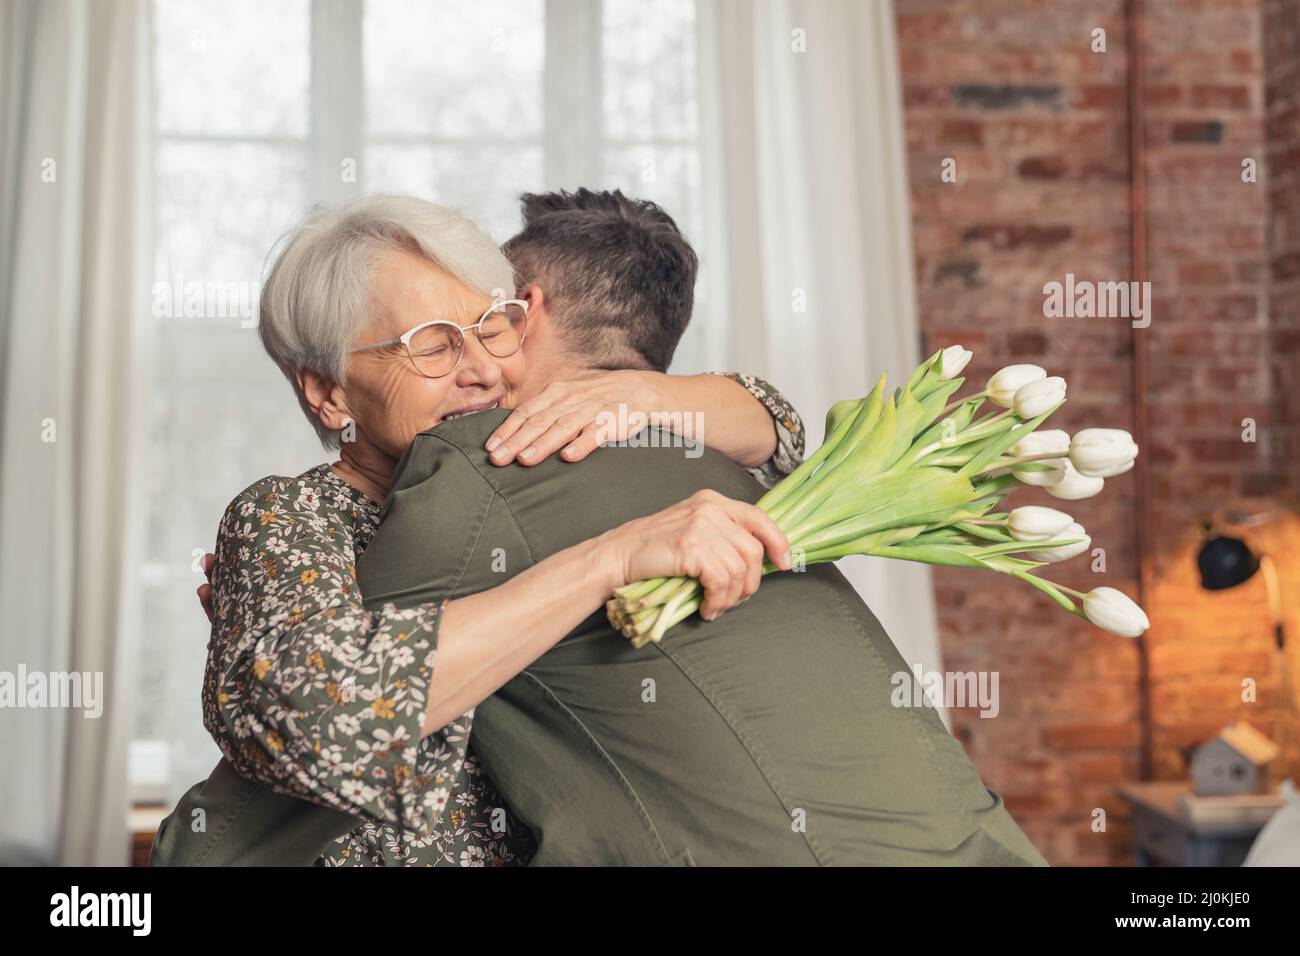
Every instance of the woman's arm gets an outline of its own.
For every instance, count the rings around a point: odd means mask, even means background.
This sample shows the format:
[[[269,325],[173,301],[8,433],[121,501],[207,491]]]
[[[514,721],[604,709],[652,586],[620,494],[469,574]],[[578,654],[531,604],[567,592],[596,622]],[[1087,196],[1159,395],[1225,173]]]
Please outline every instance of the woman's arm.
[[[747,468],[757,467],[769,460],[778,448],[777,434],[770,411],[743,383],[727,375],[702,374],[684,376],[664,375],[657,381],[663,393],[662,407],[698,411],[703,429],[704,443]]]
[[[708,621],[758,590],[765,555],[782,568],[789,568],[788,542],[764,511],[707,490],[658,513],[626,523],[600,536],[558,552],[497,587],[447,603],[443,611],[437,667],[430,685],[428,717],[422,730],[427,734],[491,695],[602,606],[616,588],[632,582],[659,576],[685,575],[698,578],[706,589],[700,614]]]
[[[504,465],[516,460],[525,465],[535,464],[558,450],[566,461],[579,461],[603,442],[622,441],[659,422],[687,439],[704,443],[748,468],[762,468],[767,475],[788,473],[803,455],[803,425],[792,406],[771,386],[754,376],[708,374],[683,376],[636,370],[589,373],[552,384],[514,410],[486,444],[494,464]]]
[[[439,607],[364,609],[355,571],[355,500],[327,484],[306,478],[263,478],[228,506],[219,529],[213,580],[214,618],[203,690],[203,722],[237,772],[281,792],[427,834],[437,826],[448,791],[430,783],[455,780],[464,762],[470,720],[450,724],[422,749],[420,737],[434,668]]]
[[[784,395],[764,380],[752,375],[735,373],[711,373],[717,375],[722,375],[744,388],[767,410],[776,433],[776,445],[772,454],[760,464],[749,468],[750,472],[764,487],[771,488],[802,463],[805,450],[805,430],[801,419],[794,407]]]
[[[303,479],[272,478],[254,485],[232,503],[222,521],[213,580],[215,615],[203,695],[205,725],[238,772],[288,794],[427,834],[434,829],[446,802],[447,788],[463,764],[473,707],[535,660],[627,582],[660,575],[690,574],[706,585],[705,614],[717,614],[757,590],[764,555],[788,568],[787,541],[769,518],[755,507],[709,492],[556,554],[490,591],[444,604],[365,610],[355,573],[351,505]]]

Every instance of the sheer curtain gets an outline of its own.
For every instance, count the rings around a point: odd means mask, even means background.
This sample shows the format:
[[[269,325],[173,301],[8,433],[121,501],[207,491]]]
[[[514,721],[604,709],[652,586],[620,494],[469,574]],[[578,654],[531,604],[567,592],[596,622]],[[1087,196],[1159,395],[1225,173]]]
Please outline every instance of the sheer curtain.
[[[259,347],[253,310],[267,250],[311,204],[381,191],[407,193],[463,209],[502,241],[517,230],[519,193],[561,187],[614,187],[662,202],[694,241],[701,234],[695,0],[275,0],[153,0],[156,104],[152,131],[157,167],[152,275],[159,292],[148,330],[163,357],[147,383],[151,401],[141,426],[149,498],[141,518],[147,530],[138,583],[146,617],[133,728],[137,796],[170,801],[209,771],[220,755],[201,725],[199,699],[208,630],[193,593],[202,578],[197,561],[211,544],[223,508],[239,490],[266,474],[295,474],[326,459],[283,379]]]
[[[836,400],[862,395],[882,370],[899,383],[919,360],[904,132],[892,3],[887,0],[718,0],[699,4],[699,22],[706,283],[699,322],[707,331],[693,362],[704,367],[731,367],[759,372],[778,384],[807,416],[810,448],[823,436],[820,415]],[[909,663],[942,670],[930,578],[924,566],[859,558],[839,563],[883,623]]]
[[[208,629],[192,594],[219,515],[235,492],[266,473],[295,473],[323,458],[286,385],[258,347],[252,310],[267,248],[311,203],[377,191],[404,191],[463,208],[503,239],[517,226],[517,194],[527,190],[594,185],[660,201],[703,255],[698,315],[679,351],[675,371],[732,368],[768,375],[809,415],[810,441],[821,438],[817,410],[862,390],[878,369],[900,373],[917,357],[891,4],[642,0],[222,0],[13,0],[0,13],[0,596],[6,616],[0,670],[104,671],[108,701],[99,721],[58,709],[3,712],[0,843],[50,860],[116,862],[124,858],[125,735],[133,742],[134,796],[168,800],[208,772],[218,753],[201,726],[198,697]],[[939,667],[925,569],[851,562],[848,571],[911,661]]]
[[[4,709],[0,737],[0,843],[11,858],[70,864],[121,864],[127,860],[125,769],[129,704],[133,697],[136,618],[129,578],[134,564],[129,502],[139,491],[131,469],[141,367],[132,326],[145,306],[140,227],[148,222],[140,131],[146,95],[146,6],[139,0],[15,0],[0,15],[3,75],[0,234],[0,408],[3,414],[0,438],[0,602],[4,615],[0,670],[48,676],[80,673],[88,690],[102,674],[102,714],[83,697],[81,705]]]

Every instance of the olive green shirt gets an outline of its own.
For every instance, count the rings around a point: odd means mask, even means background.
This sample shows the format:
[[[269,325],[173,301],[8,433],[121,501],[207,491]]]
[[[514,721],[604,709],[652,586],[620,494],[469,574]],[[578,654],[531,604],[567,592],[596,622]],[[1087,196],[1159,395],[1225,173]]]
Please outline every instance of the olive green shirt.
[[[849,583],[832,565],[768,576],[752,599],[709,624],[693,616],[656,643],[636,650],[597,612],[475,710],[474,749],[507,804],[539,841],[532,864],[731,865],[890,864],[1043,865],[1043,859],[989,790],[931,706],[895,707],[897,681],[913,681],[911,669]],[[713,451],[651,446],[600,448],[578,465],[553,458],[529,469],[501,469],[489,464],[482,444],[507,413],[498,410],[453,421],[418,437],[398,469],[385,518],[358,567],[367,606],[416,606],[438,597],[451,599],[489,589],[539,560],[625,521],[658,511],[705,487],[752,502],[763,490],[744,470]]]

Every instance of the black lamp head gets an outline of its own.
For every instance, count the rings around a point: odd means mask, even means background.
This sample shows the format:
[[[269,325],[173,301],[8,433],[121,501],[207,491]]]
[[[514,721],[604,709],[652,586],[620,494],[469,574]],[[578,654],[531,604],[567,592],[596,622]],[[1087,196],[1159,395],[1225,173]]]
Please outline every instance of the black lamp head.
[[[1219,590],[1234,587],[1248,580],[1259,568],[1259,561],[1244,541],[1236,537],[1216,536],[1207,539],[1198,553],[1197,561],[1202,587],[1209,590]]]

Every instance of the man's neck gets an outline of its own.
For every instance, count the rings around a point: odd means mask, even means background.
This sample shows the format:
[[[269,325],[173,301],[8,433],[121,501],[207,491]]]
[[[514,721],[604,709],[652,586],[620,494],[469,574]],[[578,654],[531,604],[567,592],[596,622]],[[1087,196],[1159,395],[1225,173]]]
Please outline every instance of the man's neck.
[[[537,360],[530,356],[527,374],[528,378],[526,393],[521,399],[530,398],[538,394],[547,386],[554,382],[573,379],[595,370],[587,364],[569,355],[561,355],[553,358]]]

